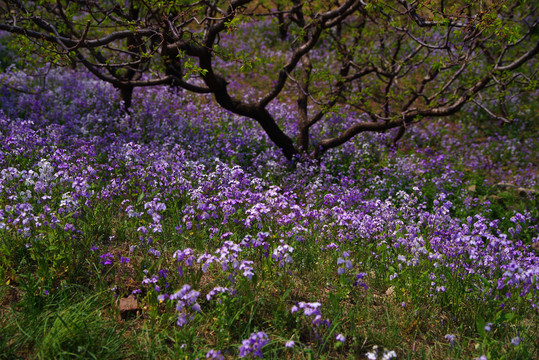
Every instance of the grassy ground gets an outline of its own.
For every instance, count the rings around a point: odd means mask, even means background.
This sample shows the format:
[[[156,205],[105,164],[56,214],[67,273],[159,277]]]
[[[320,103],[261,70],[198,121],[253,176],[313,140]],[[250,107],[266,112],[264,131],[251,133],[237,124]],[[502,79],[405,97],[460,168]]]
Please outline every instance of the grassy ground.
[[[391,134],[364,134],[329,154],[320,162],[287,163],[256,126],[214,107],[212,101],[161,88],[136,91],[130,115],[119,112],[115,91],[84,73],[52,70],[40,92],[21,91],[41,86],[21,72],[11,71],[1,74],[0,106],[0,358],[174,359],[258,357],[281,359],[392,359],[532,359],[538,357],[539,254],[538,243],[537,125],[533,98],[521,100],[523,118],[501,128],[480,112],[465,113],[447,122],[431,119],[409,130],[397,149],[390,147]],[[283,124],[293,122],[292,106],[282,101],[270,109]],[[335,131],[340,124],[314,130],[321,133]],[[136,299],[129,311],[120,301]],[[345,112],[337,121],[351,121]]]

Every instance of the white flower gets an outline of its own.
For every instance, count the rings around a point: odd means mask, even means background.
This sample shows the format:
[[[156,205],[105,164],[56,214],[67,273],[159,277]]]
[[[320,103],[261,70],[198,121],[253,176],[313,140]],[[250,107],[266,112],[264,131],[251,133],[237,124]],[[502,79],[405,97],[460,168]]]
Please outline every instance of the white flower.
[[[376,360],[377,358],[377,356],[375,352],[370,352],[366,353],[367,358],[370,360]]]

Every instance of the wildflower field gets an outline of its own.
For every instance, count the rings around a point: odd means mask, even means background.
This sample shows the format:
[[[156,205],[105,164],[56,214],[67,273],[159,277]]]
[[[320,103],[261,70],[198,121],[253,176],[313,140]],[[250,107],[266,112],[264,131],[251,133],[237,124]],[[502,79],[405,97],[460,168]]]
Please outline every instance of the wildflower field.
[[[539,249],[537,92],[515,99],[511,106],[518,118],[502,127],[481,110],[470,108],[449,120],[428,119],[410,128],[396,147],[392,146],[392,133],[362,134],[316,161],[288,162],[255,123],[222,110],[209,98],[165,87],[136,89],[131,110],[123,113],[115,89],[81,70],[42,68],[43,77],[29,76],[32,71],[8,67],[0,76],[0,358],[191,359],[273,358],[277,359],[538,359]],[[271,112],[283,125],[293,124],[295,102],[282,99],[271,104]],[[338,131],[357,115],[344,106],[327,127],[317,129],[322,135]],[[231,86],[241,93],[244,74]]]

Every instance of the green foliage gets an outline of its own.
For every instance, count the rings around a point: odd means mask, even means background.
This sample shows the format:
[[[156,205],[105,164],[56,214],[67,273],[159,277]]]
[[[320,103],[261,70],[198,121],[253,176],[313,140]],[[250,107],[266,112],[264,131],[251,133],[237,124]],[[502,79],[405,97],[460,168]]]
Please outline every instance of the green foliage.
[[[107,358],[114,359],[121,359],[129,355],[125,350],[125,344],[129,342],[117,325],[104,314],[106,307],[102,295],[97,293],[89,294],[86,289],[70,286],[53,295],[34,294],[35,289],[28,280],[23,287],[23,300],[18,309],[3,311],[0,321],[4,326],[0,340],[1,358],[14,358],[18,355],[25,354],[41,359],[55,358],[60,359],[68,358],[95,359]]]
[[[399,244],[411,236],[427,239],[423,247],[430,251],[433,235],[444,230],[422,223],[408,233],[402,225],[411,220],[405,212],[410,200],[425,212],[441,211],[439,194],[453,205],[446,210],[462,221],[479,213],[491,221],[498,221],[499,232],[514,231],[513,215],[527,211],[531,218],[539,218],[537,196],[498,186],[489,168],[470,168],[470,161],[461,154],[476,143],[469,138],[454,142],[456,129],[490,139],[484,154],[494,163],[505,163],[514,170],[525,161],[518,149],[526,134],[537,131],[536,79],[526,79],[524,101],[509,104],[510,112],[524,117],[502,127],[494,127],[488,113],[481,111],[444,123],[425,124],[432,130],[428,137],[418,136],[411,128],[398,153],[365,137],[363,146],[333,150],[323,167],[301,162],[287,169],[286,164],[259,160],[274,150],[267,141],[242,138],[236,119],[228,115],[214,120],[214,127],[196,127],[195,114],[184,131],[205,138],[219,160],[245,170],[259,163],[260,194],[297,170],[297,186],[293,191],[299,205],[317,191],[320,208],[335,181],[360,181],[361,199],[396,199],[399,190],[410,195],[389,225],[368,238],[358,230],[345,241],[335,241],[349,229],[332,217],[343,207],[353,208],[356,200],[326,208],[328,223],[282,221],[295,210],[287,208],[278,209],[249,228],[242,225],[253,204],[239,204],[226,220],[221,214],[178,230],[188,207],[196,205],[200,194],[215,194],[225,186],[204,171],[215,166],[211,159],[202,165],[183,158],[186,167],[200,166],[197,179],[184,179],[179,174],[173,181],[188,181],[197,191],[173,190],[164,194],[167,209],[160,214],[162,229],[144,237],[140,229],[153,223],[144,204],[161,194],[161,182],[143,183],[152,178],[155,164],[141,158],[141,179],[128,172],[128,160],[106,167],[115,157],[104,151],[95,156],[95,163],[103,166],[90,186],[89,203],[59,217],[57,227],[43,227],[29,238],[22,231],[0,231],[0,358],[204,358],[210,349],[221,349],[226,358],[236,357],[242,341],[255,331],[266,330],[272,340],[264,349],[265,359],[361,358],[375,346],[397,350],[399,358],[464,359],[475,357],[528,359],[537,356],[537,312],[518,293],[508,294],[489,278],[477,275],[462,276],[419,255],[412,267],[411,252]],[[229,86],[243,96],[245,83],[261,91],[288,59],[281,52],[269,53],[255,42],[238,52],[233,40],[212,49],[222,62],[218,66],[221,76],[261,69],[260,77],[246,76]],[[244,248],[236,261],[255,260],[252,279],[216,262],[205,269],[201,261],[187,267],[172,257],[175,251],[190,248],[196,256],[215,253],[223,244],[226,232],[236,244],[260,232],[267,232],[267,250],[264,246]],[[400,101],[412,95],[423,77],[398,80],[406,93],[394,88],[385,93],[377,75],[364,77],[364,83],[379,84],[350,90],[346,98],[372,114],[379,110],[373,99],[391,98]],[[352,60],[391,69],[390,57],[396,43],[379,39],[395,30],[379,27],[362,33],[356,28],[343,28],[344,37],[363,36],[365,47],[384,46],[381,59],[361,48],[351,50]],[[153,94],[147,104],[141,102],[117,122],[132,120],[141,144],[147,144],[158,125],[150,108],[168,106],[168,95]],[[164,290],[172,294],[187,284],[200,293],[200,312],[190,314],[188,326],[178,327],[176,303],[160,298]],[[324,90],[343,78],[326,65],[342,62],[345,56],[312,57],[315,70],[311,75],[314,99],[324,98]],[[292,48],[311,31],[292,24],[288,27],[289,40],[281,41],[271,24],[254,29],[271,51]],[[501,26],[491,9],[477,28],[512,42],[523,34],[523,28]],[[43,155],[30,149],[24,155],[5,154],[5,166],[31,170]],[[183,50],[178,55],[185,79],[208,76],[208,70]],[[136,290],[139,311],[131,320],[119,321],[116,300],[130,295]],[[329,325],[313,325],[313,319],[290,309],[299,302],[319,301],[322,317]],[[451,65],[449,55],[437,55],[432,63],[420,64],[431,76],[450,78],[454,72],[438,75]],[[97,195],[106,184],[129,175],[121,194],[104,199]],[[148,1],[161,15],[193,2],[183,1]],[[348,110],[343,104],[318,105],[328,119],[348,121],[339,117]],[[292,262],[283,264],[271,255],[281,244],[280,239],[293,247]],[[523,224],[523,230],[507,239],[531,246],[534,234],[533,224]],[[239,34],[250,18],[236,17],[226,23],[227,35]],[[379,22],[386,3],[371,0],[364,11]],[[337,136],[343,129],[338,121],[320,126],[318,136]],[[46,58],[57,63],[68,61],[56,45],[49,45]],[[31,187],[15,179],[11,185],[18,202]],[[328,7],[327,2],[315,1],[304,6],[308,16]],[[165,146],[192,147],[200,144],[175,142],[168,134],[157,142]],[[234,150],[220,145],[224,134],[242,139]],[[58,204],[71,185],[60,183],[51,202]],[[212,300],[205,297],[215,287],[234,287],[234,292],[217,293]],[[515,146],[499,149],[496,136],[511,138]],[[455,182],[440,181],[446,169],[456,172]],[[31,54],[35,45],[23,40],[19,45],[26,54]],[[461,84],[474,83],[480,74],[470,71]],[[187,32],[181,35],[196,44],[202,35]],[[150,284],[143,284],[165,268],[169,273]],[[193,99],[186,96],[175,110],[182,112]],[[132,205],[141,216],[127,216],[126,204]],[[159,56],[147,50],[139,54],[145,61]],[[512,98],[510,90],[496,94],[498,101]],[[2,65],[12,61],[11,53],[0,53]],[[14,200],[0,196],[0,208],[4,209]],[[106,135],[107,127],[91,131],[94,136]],[[31,109],[20,109],[18,116],[28,119]],[[76,116],[84,116],[96,109],[84,107]],[[194,106],[212,109],[205,98]],[[404,26],[408,20],[394,20],[389,26]],[[65,10],[70,17],[76,13],[74,3]],[[337,334],[346,334],[346,342],[334,341]],[[288,75],[300,80],[300,68]],[[291,349],[283,345],[291,339],[297,344]],[[336,47],[327,33],[321,39]],[[36,213],[42,212],[43,204],[34,203]],[[301,236],[294,232],[298,226],[306,227]],[[96,36],[106,31],[92,26]],[[314,188],[313,181],[320,179],[325,182]],[[337,266],[349,260],[351,268]],[[440,14],[435,14],[440,21],[450,21]],[[64,230],[69,223],[78,231]],[[288,122],[287,113],[277,122]],[[437,34],[425,29],[425,37]],[[472,261],[463,254],[457,260]],[[76,26],[82,31],[85,18]],[[444,340],[452,333],[457,340]],[[307,211],[318,211],[314,203]],[[288,102],[296,100],[286,92]],[[522,343],[510,343],[518,336]],[[500,82],[511,77],[499,75]],[[137,29],[134,20],[128,27]],[[397,114],[389,122],[399,121]]]

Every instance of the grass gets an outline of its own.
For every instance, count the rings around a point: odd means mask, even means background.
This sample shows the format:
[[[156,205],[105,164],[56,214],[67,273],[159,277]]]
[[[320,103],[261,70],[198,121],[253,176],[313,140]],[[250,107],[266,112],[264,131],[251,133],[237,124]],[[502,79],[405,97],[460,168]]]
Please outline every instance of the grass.
[[[261,137],[258,128],[242,124],[243,133],[230,130],[239,127],[234,118],[214,119],[210,102],[197,102],[163,90],[137,93],[130,125],[144,128],[133,135],[108,106],[107,92],[90,109],[104,109],[102,118],[89,133],[77,132],[79,118],[61,120],[72,127],[63,129],[45,114],[26,126],[16,117],[23,108],[25,117],[32,118],[29,103],[44,101],[54,115],[56,105],[69,113],[70,95],[82,96],[95,85],[65,73],[55,86],[82,86],[77,90],[56,91],[69,99],[28,99],[9,92],[3,95],[18,106],[0,117],[1,162],[0,191],[0,358],[185,359],[205,358],[210,350],[218,350],[227,359],[237,358],[245,341],[263,330],[269,341],[261,348],[265,359],[362,359],[369,353],[395,351],[399,359],[474,359],[484,355],[489,359],[531,359],[539,356],[537,311],[538,295],[536,283],[498,284],[513,264],[533,272],[537,254],[531,247],[538,237],[537,163],[524,169],[537,147],[537,140],[524,141],[514,127],[477,129],[466,118],[412,128],[397,151],[387,147],[387,139],[377,135],[359,137],[351,145],[329,153],[319,164],[305,162],[290,168],[267,141],[243,140]],[[117,301],[135,293],[138,309],[133,317],[121,319]],[[187,104],[200,107],[186,119],[151,112],[169,106],[181,114]],[[476,131],[487,140],[479,145],[462,135]],[[502,180],[514,183],[515,187],[497,186]],[[521,185],[532,191],[522,195],[518,189]],[[17,143],[13,133],[27,134]]]
[[[89,292],[79,287],[70,286],[60,290],[53,295],[45,296],[36,294],[35,289],[30,283],[33,279],[21,280],[21,301],[15,306],[2,312],[2,321],[3,333],[1,343],[2,358],[9,359],[25,358],[29,357],[41,359],[57,358],[62,359],[72,358],[89,359],[121,359],[129,356],[129,351],[124,345],[130,341],[125,336],[124,331],[110,317],[110,305],[102,294]]]
[[[215,268],[204,274],[196,263],[193,268],[185,266],[183,277],[169,276],[172,289],[178,289],[185,281],[206,294],[215,285],[236,285],[236,296],[222,295],[219,303],[201,300],[202,310],[186,328],[177,328],[172,304],[159,304],[153,290],[148,286],[140,296],[142,316],[127,322],[118,322],[114,307],[114,294],[121,297],[140,287],[140,281],[164,268],[175,271],[172,253],[177,249],[189,247],[200,253],[216,247],[220,243],[209,239],[207,227],[199,227],[179,235],[171,229],[183,220],[177,216],[185,201],[171,202],[161,221],[164,229],[149,247],[137,241],[137,223],[124,215],[118,200],[111,202],[97,202],[92,209],[83,210],[76,223],[83,233],[74,244],[60,231],[51,231],[35,254],[24,250],[23,238],[4,235],[4,278],[10,284],[2,286],[2,334],[0,340],[2,359],[31,358],[188,358],[203,357],[210,348],[221,349],[225,357],[235,357],[237,346],[253,332],[264,329],[273,339],[263,352],[267,358],[359,358],[376,345],[398,350],[399,358],[420,359],[467,358],[479,352],[490,354],[489,358],[528,359],[538,352],[533,340],[537,335],[536,312],[524,303],[513,303],[514,309],[497,310],[495,302],[489,307],[489,299],[467,294],[466,286],[458,287],[459,279],[449,282],[451,290],[439,297],[429,298],[429,273],[435,270],[429,263],[402,271],[397,282],[389,280],[397,265],[391,261],[399,252],[374,243],[340,245],[352,253],[353,262],[366,276],[367,290],[352,286],[353,277],[335,274],[335,265],[341,253],[322,251],[320,245],[328,243],[314,234],[294,243],[294,264],[281,268],[259,248],[246,249],[245,258],[258,260],[255,279],[238,277],[232,283],[226,279],[234,273]],[[289,310],[294,303],[313,299],[323,303],[323,315],[332,322],[329,327],[312,326],[310,317],[293,316]],[[522,208],[533,206],[528,199],[510,193],[491,191],[505,201],[493,205],[493,217],[499,217],[510,212],[505,203]],[[97,252],[88,251],[91,246],[99,246],[101,252],[130,257],[128,265],[116,262],[109,267],[101,265]],[[234,232],[233,240],[239,243],[248,232],[232,222],[220,228],[218,233]],[[333,340],[337,333],[346,333],[347,343],[340,345]],[[261,230],[272,232],[275,226],[270,219],[263,222]],[[455,334],[458,339],[452,347],[444,339],[445,334]],[[157,259],[148,254],[150,246],[160,249],[162,255]],[[494,322],[494,330],[486,334],[481,328],[485,322]],[[282,345],[291,338],[298,344],[292,351]],[[507,345],[517,335],[524,340],[516,347]],[[130,252],[129,245],[140,246]]]

